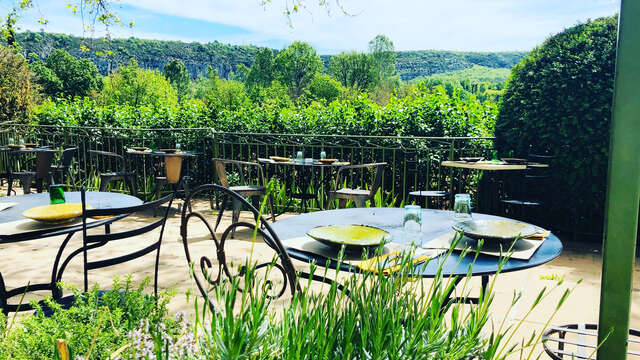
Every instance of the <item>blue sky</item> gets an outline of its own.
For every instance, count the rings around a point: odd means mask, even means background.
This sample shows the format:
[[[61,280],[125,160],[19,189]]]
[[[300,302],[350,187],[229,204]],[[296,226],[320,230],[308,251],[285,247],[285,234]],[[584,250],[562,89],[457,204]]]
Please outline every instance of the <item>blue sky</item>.
[[[308,7],[291,17],[291,25],[283,13],[287,0],[273,0],[263,7],[261,0],[120,0],[113,5],[113,10],[126,23],[132,21],[136,24],[132,29],[125,27],[111,28],[113,37],[128,37],[207,42],[217,41],[234,44],[248,44],[281,48],[296,40],[309,41],[322,55],[352,50],[365,51],[369,40],[379,33],[389,36],[398,50],[416,50],[427,49],[481,51],[528,50],[539,44],[550,35],[590,18],[611,15],[618,11],[619,0],[341,0],[344,11],[336,6],[337,0],[329,0],[329,7],[319,8],[316,0],[306,0]],[[34,0],[37,5],[23,16],[19,24],[22,29],[40,30],[82,35],[83,29],[81,18],[66,8],[67,3],[77,4],[80,0]],[[0,0],[0,13],[5,14],[12,0]],[[42,15],[50,22],[44,27],[37,22]],[[98,26],[96,36],[102,35],[104,30]]]

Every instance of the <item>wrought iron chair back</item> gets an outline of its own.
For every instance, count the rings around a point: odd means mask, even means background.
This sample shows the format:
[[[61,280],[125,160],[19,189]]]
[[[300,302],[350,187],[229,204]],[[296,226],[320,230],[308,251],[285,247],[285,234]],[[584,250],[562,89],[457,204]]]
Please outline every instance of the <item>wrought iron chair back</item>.
[[[126,172],[128,164],[126,160],[123,156],[116,153],[112,152],[97,150],[89,150],[89,154],[97,156],[103,157],[107,166],[105,170],[111,170],[117,172]],[[111,168],[111,165],[115,163],[115,168]]]
[[[329,204],[331,204],[335,198],[342,200],[351,200],[355,202],[357,207],[363,207],[366,200],[373,201],[375,195],[382,184],[382,179],[385,167],[387,164],[385,161],[380,163],[375,163],[341,166],[337,172],[336,176],[335,189],[331,192]],[[344,181],[343,180],[345,176],[352,176],[354,172],[360,171],[361,183],[365,182],[367,170],[373,171],[372,180],[368,193],[367,191],[359,190],[354,186],[354,189],[345,188],[340,189]],[[357,184],[357,181],[352,181],[352,183]]]
[[[281,297],[289,287],[292,294],[300,289],[296,278],[296,273],[291,260],[278,236],[256,208],[244,199],[240,194],[220,185],[214,184],[205,184],[195,189],[185,201],[187,205],[194,199],[200,197],[206,198],[214,196],[218,199],[224,198],[240,203],[252,213],[253,223],[245,219],[233,221],[221,234],[217,234],[205,215],[197,211],[190,211],[188,206],[183,206],[180,231],[187,262],[192,269],[194,279],[199,290],[205,299],[209,299],[208,294],[213,287],[219,285],[224,277],[231,279],[236,276],[245,276],[247,272],[247,266],[255,266],[256,270],[265,268],[278,270],[277,274],[282,276],[282,282],[280,287],[275,287],[275,293],[268,294],[272,298]],[[237,230],[246,230],[252,241],[257,241],[253,236],[261,237],[265,244],[274,251],[273,260],[258,264],[243,264],[234,275],[233,266],[228,259],[228,254],[225,250],[229,243],[230,234]],[[202,249],[193,251],[198,244],[202,245],[200,233],[191,240],[189,236],[189,225],[192,219],[198,220],[204,224],[208,232],[205,236],[213,242],[214,247],[209,249],[216,250],[212,257],[202,254]],[[273,291],[275,283],[271,280],[267,280],[264,285]],[[237,240],[236,245],[247,241]],[[249,259],[253,260],[253,254],[249,254]],[[199,241],[189,241],[195,239]]]
[[[155,251],[156,255],[154,273],[154,295],[157,296],[158,286],[158,273],[160,250],[165,227],[173,199],[173,193],[170,194],[160,199],[135,206],[128,207],[101,209],[94,209],[90,208],[86,201],[86,195],[84,187],[81,192],[82,210],[83,210],[82,221],[83,227],[82,231],[83,243],[82,251],[83,255],[84,281],[84,290],[88,291],[88,271],[112,266],[133,260]],[[151,223],[133,229],[116,232],[107,231],[103,234],[87,234],[87,222],[93,218],[101,218],[135,213],[148,210],[155,210],[167,202],[168,204],[163,217]],[[105,245],[111,242],[135,237],[152,231],[160,228],[157,240],[141,249],[122,255],[105,259],[89,261],[88,257],[88,251]],[[64,269],[61,269],[60,276],[61,276]]]

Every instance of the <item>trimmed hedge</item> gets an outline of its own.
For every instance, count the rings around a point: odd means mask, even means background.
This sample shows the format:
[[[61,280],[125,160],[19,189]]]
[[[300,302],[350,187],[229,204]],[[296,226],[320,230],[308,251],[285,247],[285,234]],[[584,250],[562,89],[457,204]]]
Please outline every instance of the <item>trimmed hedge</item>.
[[[609,144],[609,132],[614,81],[617,27],[617,16],[598,19],[572,27],[548,39],[513,68],[500,107],[495,130],[497,150],[503,155],[511,151],[525,156],[531,143],[535,151],[547,151],[557,156],[554,166],[553,186],[548,189],[549,203],[545,209],[560,228],[577,229],[588,232],[601,232],[603,223]]]

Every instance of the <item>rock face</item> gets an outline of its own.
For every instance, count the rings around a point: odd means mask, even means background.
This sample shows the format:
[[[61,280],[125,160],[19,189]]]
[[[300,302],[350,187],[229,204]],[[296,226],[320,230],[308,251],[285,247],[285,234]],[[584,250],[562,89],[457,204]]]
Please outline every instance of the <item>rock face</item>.
[[[17,40],[22,47],[24,55],[35,54],[30,59],[35,57],[45,60],[54,49],[60,48],[64,49],[74,56],[88,58],[94,62],[103,76],[127,63],[130,58],[134,57],[142,68],[161,70],[171,59],[178,59],[184,62],[192,78],[206,74],[206,69],[210,66],[217,71],[219,76],[228,78],[238,64],[243,64],[248,67],[252,65],[254,57],[260,47],[230,45],[217,42],[203,44],[195,42],[189,43],[175,41],[145,40],[133,38],[104,40],[100,39],[84,39],[69,35],[38,32],[25,32],[17,34]],[[526,52],[503,52],[491,53],[424,50],[398,52],[396,68],[397,72],[403,80],[410,80],[417,77],[467,68],[478,65],[494,68],[510,68],[528,53]],[[322,59],[326,67],[331,56],[323,54]],[[85,46],[89,51],[82,51]],[[274,50],[274,55],[279,51]]]

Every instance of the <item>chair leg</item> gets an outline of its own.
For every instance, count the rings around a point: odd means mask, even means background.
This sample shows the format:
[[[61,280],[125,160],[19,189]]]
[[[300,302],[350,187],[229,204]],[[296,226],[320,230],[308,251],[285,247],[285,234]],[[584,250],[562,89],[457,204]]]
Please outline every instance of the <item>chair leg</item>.
[[[135,197],[137,197],[137,179],[135,175],[129,177],[130,191],[131,195]]]
[[[31,190],[31,186],[33,179],[33,177],[32,176],[28,176],[26,177],[22,177],[21,180],[23,188],[23,194],[27,194],[31,193],[30,188]]]
[[[346,207],[347,200],[342,198],[338,199],[338,208],[340,208],[341,209]]]
[[[183,179],[183,186],[185,203],[188,198],[189,200],[190,192],[189,179]],[[192,205],[190,201],[189,202],[188,204],[187,204],[189,212],[192,212]]]
[[[7,180],[8,185],[7,196],[11,196],[12,189],[13,185],[13,180],[14,180],[12,175],[10,174],[9,173]]]
[[[354,201],[356,207],[358,208],[362,208],[366,207],[366,200],[367,199],[358,197]]]
[[[238,222],[242,206],[241,202],[235,199],[233,199],[233,205],[232,220],[232,224],[234,224]],[[231,238],[234,238],[235,234],[235,228],[233,228],[231,234]]]
[[[108,185],[110,181],[110,177],[105,176],[101,176],[100,179],[100,186],[99,191],[102,192],[106,192]]]

